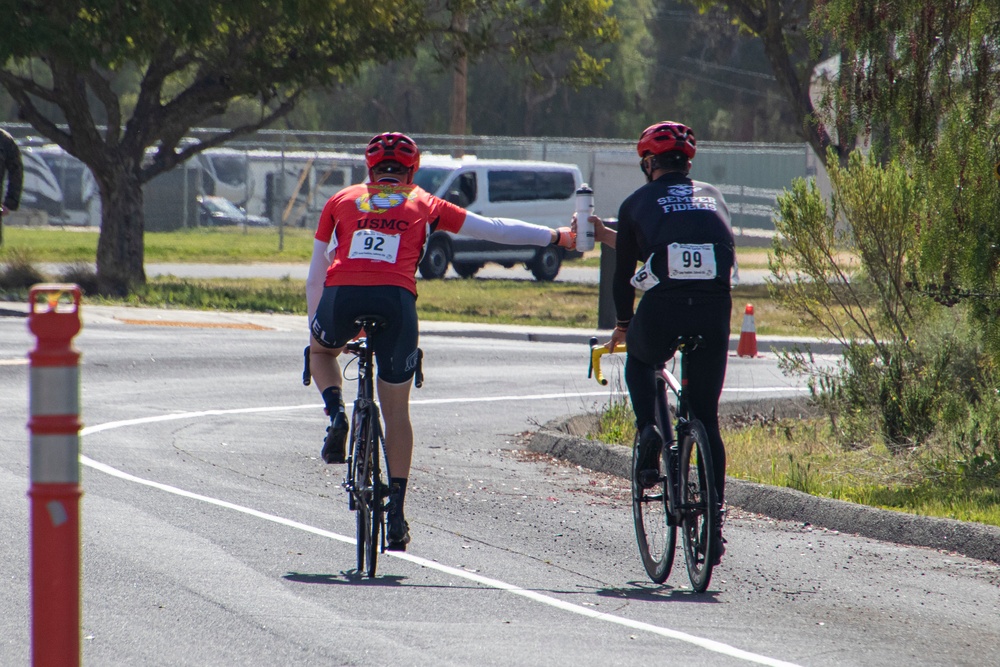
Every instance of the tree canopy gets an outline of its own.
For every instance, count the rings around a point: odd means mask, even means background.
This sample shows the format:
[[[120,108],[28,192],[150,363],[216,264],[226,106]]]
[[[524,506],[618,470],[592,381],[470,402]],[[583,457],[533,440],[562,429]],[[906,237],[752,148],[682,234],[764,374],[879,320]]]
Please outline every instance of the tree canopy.
[[[390,61],[414,54],[420,42],[455,38],[447,11],[454,4],[403,0],[381,5],[362,0],[57,0],[0,0],[0,63],[0,82],[16,103],[19,117],[92,169],[101,194],[103,220],[97,255],[98,286],[102,293],[125,294],[144,283],[142,184],[203,150],[268,125],[291,112],[306,92],[350,80],[367,64]],[[549,0],[534,2],[483,0],[468,3],[494,19],[462,38],[470,54],[502,48],[523,56],[550,51],[571,40],[581,46],[576,59],[578,72],[597,72],[602,65],[587,56],[584,40],[614,38],[614,24],[603,17],[609,0]],[[184,141],[192,127],[214,127],[232,105],[249,101],[236,125],[196,141]]]

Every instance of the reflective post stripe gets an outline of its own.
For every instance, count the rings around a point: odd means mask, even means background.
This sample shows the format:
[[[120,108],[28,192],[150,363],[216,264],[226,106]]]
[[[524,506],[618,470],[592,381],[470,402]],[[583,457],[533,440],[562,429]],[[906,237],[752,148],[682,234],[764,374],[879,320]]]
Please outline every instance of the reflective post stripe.
[[[79,366],[32,366],[30,370],[29,428],[30,434],[30,470],[32,483],[80,483],[79,449],[79,433],[81,426],[79,419]]]
[[[80,523],[79,501],[82,491],[80,484],[79,353],[72,348],[72,340],[81,328],[79,313],[81,290],[76,284],[41,284],[31,288],[29,295],[30,309],[27,326],[37,339],[36,347],[29,352],[29,397],[30,529],[32,612],[32,666],[61,665],[77,667],[81,664]]]

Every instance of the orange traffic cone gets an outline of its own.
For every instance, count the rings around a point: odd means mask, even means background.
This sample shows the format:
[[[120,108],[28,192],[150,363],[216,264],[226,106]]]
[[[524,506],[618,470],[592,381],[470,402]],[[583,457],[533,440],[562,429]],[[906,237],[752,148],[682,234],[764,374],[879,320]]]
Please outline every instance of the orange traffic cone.
[[[757,349],[756,332],[754,318],[754,309],[752,305],[747,303],[740,336],[737,348],[737,356],[754,358],[758,356]]]

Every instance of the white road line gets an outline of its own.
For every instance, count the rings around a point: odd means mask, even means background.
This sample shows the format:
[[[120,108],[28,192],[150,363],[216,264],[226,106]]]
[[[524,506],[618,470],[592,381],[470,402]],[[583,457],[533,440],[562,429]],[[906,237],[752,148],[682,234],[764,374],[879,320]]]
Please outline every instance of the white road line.
[[[156,416],[107,423],[84,428],[80,435],[86,435],[120,427],[150,423],[224,415],[323,408],[323,404],[303,404],[292,406],[277,406],[174,413]],[[538,400],[602,396],[608,395],[612,390],[591,392],[573,392],[549,394],[433,399],[411,399],[410,405],[424,405],[465,403]],[[807,388],[795,387],[766,387],[764,388],[738,389],[723,389],[723,391],[757,393],[791,391],[807,391]]]
[[[675,630],[598,611],[511,584],[402,552],[384,552],[389,556],[529,599],[570,613],[643,631],[691,644],[710,651],[753,663],[775,667],[798,667],[794,664],[746,651],[720,642]],[[81,455],[81,464],[114,477],[183,497],[227,509],[326,538],[353,545],[357,543],[353,537],[342,535],[285,518],[133,475]],[[271,412],[321,407],[314,404],[293,406],[213,410],[165,415],[110,422],[81,429],[82,436],[123,427],[208,416],[257,412]],[[492,399],[435,399],[423,403],[468,402],[490,400],[505,400],[573,397],[578,396],[603,395],[608,392],[576,393],[512,397],[499,397]]]

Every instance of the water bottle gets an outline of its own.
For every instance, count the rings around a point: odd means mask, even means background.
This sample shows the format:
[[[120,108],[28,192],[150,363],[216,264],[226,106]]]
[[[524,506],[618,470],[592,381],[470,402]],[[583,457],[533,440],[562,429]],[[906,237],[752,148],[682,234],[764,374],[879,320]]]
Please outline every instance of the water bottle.
[[[594,213],[594,191],[584,182],[576,192],[576,215],[577,225],[576,248],[577,252],[585,252],[593,249],[595,245],[595,234],[594,225],[588,220]]]

